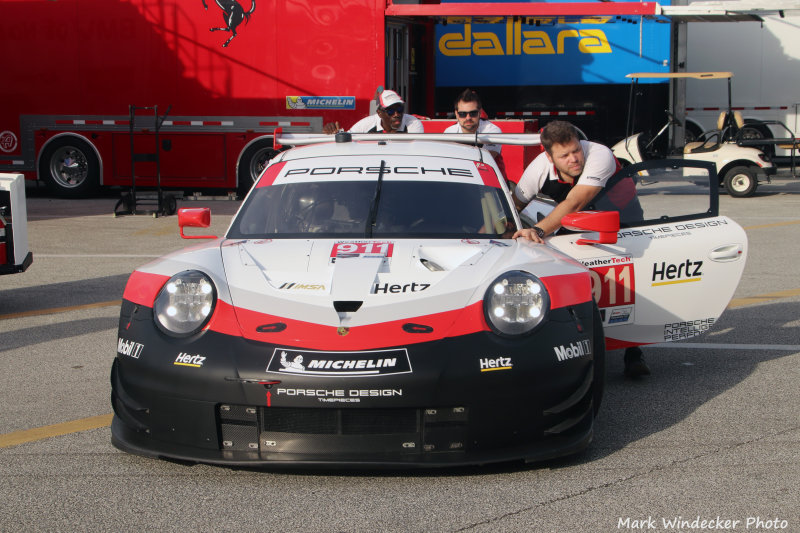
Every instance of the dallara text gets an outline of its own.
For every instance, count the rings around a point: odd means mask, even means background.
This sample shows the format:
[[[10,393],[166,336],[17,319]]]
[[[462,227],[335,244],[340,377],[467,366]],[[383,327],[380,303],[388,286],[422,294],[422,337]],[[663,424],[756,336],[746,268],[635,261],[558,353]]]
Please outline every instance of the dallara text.
[[[112,373],[113,445],[135,454],[231,465],[304,465],[421,466],[475,464],[516,459],[535,461],[576,452],[588,446],[603,392],[606,349],[691,338],[710,328],[730,300],[744,266],[747,242],[743,229],[718,213],[716,179],[711,164],[668,161],[634,166],[614,178],[592,209],[564,217],[565,230],[541,244],[511,238],[515,231],[553,209],[547,202],[535,201],[519,215],[500,171],[487,150],[458,142],[466,138],[484,143],[537,143],[539,136],[463,135],[342,135],[279,136],[277,142],[297,145],[275,157],[252,188],[223,238],[214,238],[146,264],[132,273],[124,293]],[[642,207],[631,220],[603,204],[617,185],[625,186]],[[181,235],[198,238],[211,221],[207,208],[180,210]]]

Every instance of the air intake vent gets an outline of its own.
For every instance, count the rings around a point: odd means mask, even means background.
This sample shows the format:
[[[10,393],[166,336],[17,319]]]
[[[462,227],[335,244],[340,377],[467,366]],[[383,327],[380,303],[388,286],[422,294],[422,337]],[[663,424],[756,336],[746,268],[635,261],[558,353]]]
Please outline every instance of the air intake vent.
[[[359,310],[363,303],[363,301],[333,301],[334,307],[337,312],[355,312]]]

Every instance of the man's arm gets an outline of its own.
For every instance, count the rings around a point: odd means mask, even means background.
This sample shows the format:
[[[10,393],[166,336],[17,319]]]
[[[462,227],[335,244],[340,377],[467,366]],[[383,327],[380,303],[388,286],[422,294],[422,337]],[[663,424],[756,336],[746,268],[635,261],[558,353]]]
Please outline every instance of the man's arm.
[[[575,185],[564,200],[555,207],[553,211],[536,225],[544,231],[545,236],[550,235],[561,227],[561,219],[566,215],[573,212],[579,211],[589,204],[594,197],[599,193],[602,187],[598,187],[586,185]],[[537,235],[536,231],[530,228],[527,228],[516,231],[512,238],[522,237],[537,243],[545,242]],[[519,206],[521,202],[514,195],[515,203]],[[526,204],[521,207],[524,208]]]

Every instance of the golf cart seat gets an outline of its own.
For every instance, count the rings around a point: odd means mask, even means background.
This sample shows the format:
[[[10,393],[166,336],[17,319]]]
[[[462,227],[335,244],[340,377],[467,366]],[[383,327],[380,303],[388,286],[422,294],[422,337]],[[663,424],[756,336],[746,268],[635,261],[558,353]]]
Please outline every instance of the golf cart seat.
[[[729,113],[722,111],[717,119],[717,129],[703,134],[698,141],[687,143],[684,147],[683,154],[691,154],[712,152],[718,149],[721,143],[727,138],[732,138],[739,129],[743,127],[744,123],[743,119],[739,111],[732,111],[732,117]]]

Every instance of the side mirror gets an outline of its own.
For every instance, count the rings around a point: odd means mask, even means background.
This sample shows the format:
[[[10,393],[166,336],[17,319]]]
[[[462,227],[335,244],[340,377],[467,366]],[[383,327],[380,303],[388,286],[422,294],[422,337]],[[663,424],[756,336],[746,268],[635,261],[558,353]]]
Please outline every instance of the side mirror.
[[[599,237],[595,240],[585,239],[578,239],[575,243],[580,245],[591,244],[615,244],[617,241],[617,235],[620,227],[619,218],[619,212],[615,211],[578,211],[580,212],[570,213],[562,218],[561,223],[564,228],[572,231],[585,232],[597,232]]]
[[[206,235],[190,236],[184,234],[184,227],[195,227],[206,228],[210,226],[211,220],[211,215],[210,208],[205,207],[203,208],[180,208],[178,211],[178,222],[181,237],[185,239],[216,239],[217,237],[213,235]]]

